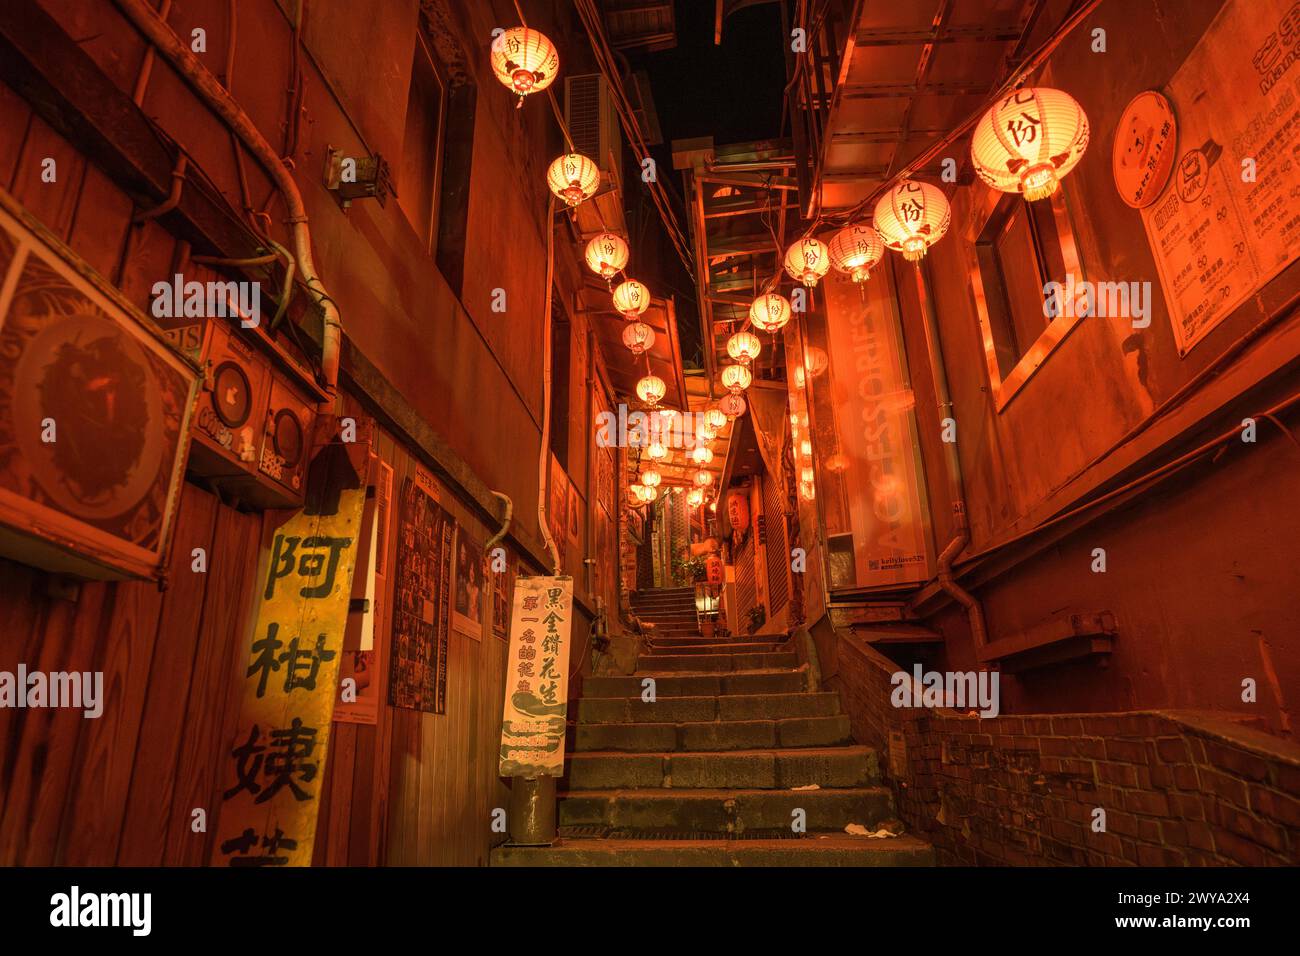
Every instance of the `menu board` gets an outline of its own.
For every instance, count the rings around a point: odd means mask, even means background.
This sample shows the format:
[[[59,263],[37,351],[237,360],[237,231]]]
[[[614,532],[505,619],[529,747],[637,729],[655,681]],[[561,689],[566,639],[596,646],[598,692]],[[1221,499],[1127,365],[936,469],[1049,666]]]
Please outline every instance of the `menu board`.
[[[1293,0],[1229,0],[1166,88],[1179,124],[1179,155],[1166,193],[1141,213],[1155,259],[1180,355],[1185,355],[1240,304],[1300,255],[1300,31],[1300,4]]]

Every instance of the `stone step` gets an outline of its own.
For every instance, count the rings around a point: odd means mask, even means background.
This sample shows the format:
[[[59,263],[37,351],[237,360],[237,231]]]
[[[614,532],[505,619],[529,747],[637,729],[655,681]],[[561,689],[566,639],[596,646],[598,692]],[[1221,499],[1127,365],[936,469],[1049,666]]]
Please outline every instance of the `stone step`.
[[[609,751],[574,752],[568,756],[566,776],[560,784],[569,790],[649,788],[691,789],[695,788],[788,789],[815,784],[820,787],[849,788],[875,785],[880,781],[875,750],[860,746],[719,752],[682,752],[638,754]]]
[[[784,830],[792,827],[795,810],[804,810],[803,822],[807,832],[842,832],[848,824],[855,823],[873,828],[895,816],[891,792],[885,786],[807,791],[753,790],[594,790],[559,793],[558,803],[559,826],[593,826],[641,830],[723,834],[759,830]]]
[[[720,720],[775,720],[798,717],[832,716],[840,713],[839,695],[833,692],[813,693],[776,693],[767,693],[708,696],[671,697],[657,694],[656,702],[646,702],[637,697],[602,698],[584,697],[578,700],[578,723],[679,723]]]
[[[790,668],[799,667],[798,655],[793,652],[762,653],[654,655],[639,656],[638,671],[643,667],[657,671],[733,671]]]
[[[711,697],[721,695],[796,694],[805,689],[803,673],[788,671],[770,671],[751,673],[645,673],[623,676],[602,676],[585,678],[583,686],[584,698],[641,698],[646,677],[654,678],[655,698],[682,697]]]
[[[689,643],[663,643],[657,641],[650,643],[646,653],[655,656],[683,654],[771,653],[776,652],[783,645],[770,642],[759,643],[751,642],[721,643],[711,642]]]
[[[619,751],[623,752],[722,751],[767,748],[825,747],[852,743],[850,723],[846,714],[821,717],[798,717],[775,720],[686,722],[682,723],[627,723],[579,724],[575,726],[573,749],[580,751]]]
[[[728,636],[716,634],[708,637],[697,632],[689,634],[670,634],[648,633],[643,635],[648,641],[667,646],[702,646],[712,644],[728,646],[739,644],[772,644],[779,645],[785,643],[786,638],[765,638],[757,639],[743,635]]]
[[[911,836],[877,839],[839,835],[813,835],[800,839],[758,840],[731,839],[682,841],[678,840],[565,839],[550,847],[496,847],[491,851],[490,864],[494,866],[643,866],[668,867],[719,866],[828,866],[853,867],[900,866],[935,866],[933,847]]]

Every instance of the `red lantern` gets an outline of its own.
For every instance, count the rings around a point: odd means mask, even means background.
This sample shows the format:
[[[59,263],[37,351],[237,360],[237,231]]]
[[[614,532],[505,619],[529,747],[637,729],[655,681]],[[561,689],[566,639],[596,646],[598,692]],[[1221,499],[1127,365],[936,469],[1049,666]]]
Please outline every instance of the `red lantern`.
[[[748,494],[745,490],[736,489],[729,492],[727,498],[727,509],[728,519],[733,531],[744,532],[749,526],[749,513]]]

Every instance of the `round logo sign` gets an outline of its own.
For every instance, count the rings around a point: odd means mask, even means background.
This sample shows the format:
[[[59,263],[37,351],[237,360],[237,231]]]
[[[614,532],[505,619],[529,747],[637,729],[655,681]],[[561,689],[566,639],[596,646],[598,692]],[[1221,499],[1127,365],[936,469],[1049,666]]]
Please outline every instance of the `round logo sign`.
[[[1167,184],[1174,166],[1177,140],[1176,121],[1169,101],[1157,91],[1147,90],[1134,97],[1124,109],[1115,132],[1112,157],[1113,176],[1118,190],[1124,202],[1132,208],[1142,208],[1154,202]]]

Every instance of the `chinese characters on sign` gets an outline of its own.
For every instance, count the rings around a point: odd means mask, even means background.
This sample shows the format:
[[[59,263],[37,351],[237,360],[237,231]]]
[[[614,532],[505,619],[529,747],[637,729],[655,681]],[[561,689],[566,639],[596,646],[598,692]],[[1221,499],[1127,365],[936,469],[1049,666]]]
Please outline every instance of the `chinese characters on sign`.
[[[1141,213],[1161,280],[1180,354],[1184,355],[1246,299],[1275,276],[1300,253],[1300,66],[1300,20],[1293,0],[1229,0],[1167,87],[1179,124],[1179,150],[1168,190]]]
[[[245,661],[238,731],[222,771],[223,788],[219,835],[214,848],[214,862],[240,867],[310,865],[322,780],[365,497],[365,488],[342,490],[336,515],[297,514],[275,531],[259,590],[259,604],[251,645]]]
[[[566,577],[519,577],[516,582],[510,632],[502,726],[499,771],[500,777],[562,776],[566,717],[569,644],[572,622],[572,578]]]

